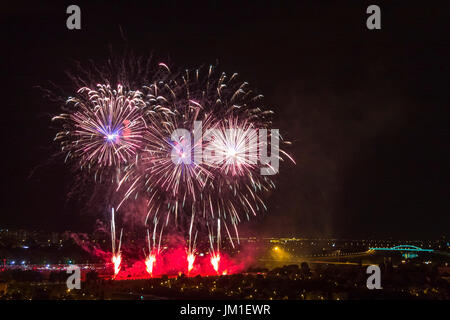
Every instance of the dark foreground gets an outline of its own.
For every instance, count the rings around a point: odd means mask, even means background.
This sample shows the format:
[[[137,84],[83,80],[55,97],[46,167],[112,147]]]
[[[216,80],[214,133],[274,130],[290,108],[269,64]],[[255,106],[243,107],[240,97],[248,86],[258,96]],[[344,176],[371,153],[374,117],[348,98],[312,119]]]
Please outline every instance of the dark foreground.
[[[279,300],[283,299],[296,300],[338,300],[371,299],[419,299],[446,300],[450,299],[450,280],[448,268],[408,263],[394,267],[388,264],[381,265],[382,275],[382,290],[368,290],[366,283],[368,277],[365,266],[345,265],[321,265],[311,270],[304,262],[300,267],[296,265],[285,266],[268,271],[264,269],[252,270],[246,273],[225,276],[193,277],[179,276],[175,278],[164,276],[160,278],[139,280],[123,280],[119,281],[100,279],[95,271],[88,273],[85,280],[81,282],[81,289],[68,289],[66,284],[67,274],[63,272],[55,272],[45,279],[36,271],[11,270],[0,272],[0,299],[6,300],[134,300],[173,299],[187,299],[191,300],[220,299]]]

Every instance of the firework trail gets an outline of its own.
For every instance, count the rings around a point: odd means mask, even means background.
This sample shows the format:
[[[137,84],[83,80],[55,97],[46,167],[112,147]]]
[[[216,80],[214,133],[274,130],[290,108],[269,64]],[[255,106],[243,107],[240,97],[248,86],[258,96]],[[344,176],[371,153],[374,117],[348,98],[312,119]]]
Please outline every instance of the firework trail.
[[[123,229],[121,229],[120,234],[118,245],[117,249],[116,246],[116,242],[117,244],[116,238],[115,217],[114,212],[114,208],[112,208],[111,229],[112,251],[112,260],[111,260],[114,266],[114,278],[116,277],[119,272],[121,268],[121,259],[122,261],[121,253],[121,249],[122,237]]]
[[[154,223],[154,226],[152,238],[150,237],[150,233],[148,229],[147,230],[147,237],[148,251],[149,253],[146,258],[145,263],[146,267],[146,271],[151,275],[153,274],[153,269],[157,259],[161,252],[161,242],[164,226],[162,226],[159,235],[158,241],[156,240],[157,232],[157,228],[158,222],[157,219]]]
[[[153,268],[156,261],[156,253],[153,252],[151,244],[150,235],[147,229],[147,237],[148,247],[149,253],[145,261],[146,269],[146,270],[151,276],[153,273]]]
[[[215,251],[214,246],[214,236],[212,231],[210,229],[209,235],[210,249],[210,253],[211,257],[210,260],[211,264],[216,272],[217,273],[219,272],[220,252],[220,245],[221,241],[220,232],[220,219],[218,219],[217,224],[217,234],[216,238],[217,246]]]
[[[197,231],[195,234],[193,240],[192,237],[192,231],[194,219],[195,215],[193,214],[191,217],[191,222],[189,231],[189,235],[187,252],[188,272],[189,273],[191,272],[194,266],[196,249],[196,247]]]

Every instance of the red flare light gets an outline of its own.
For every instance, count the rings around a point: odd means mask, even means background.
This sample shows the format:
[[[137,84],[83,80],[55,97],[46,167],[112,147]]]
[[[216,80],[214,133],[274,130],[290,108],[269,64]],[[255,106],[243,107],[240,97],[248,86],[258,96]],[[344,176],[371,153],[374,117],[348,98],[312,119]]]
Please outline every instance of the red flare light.
[[[215,255],[213,254],[211,258],[211,263],[214,269],[217,273],[219,272],[219,268],[220,256],[219,254]]]
[[[194,261],[195,263],[195,258],[194,254],[190,253],[190,255],[189,253],[187,257],[188,265],[188,272],[189,272],[193,269]]]
[[[112,256],[112,261],[114,265],[114,277],[116,277],[119,272],[121,268],[121,255],[119,254]]]
[[[150,254],[145,261],[146,269],[147,273],[148,272],[151,276],[153,272],[153,268],[156,261],[156,257],[154,254]]]

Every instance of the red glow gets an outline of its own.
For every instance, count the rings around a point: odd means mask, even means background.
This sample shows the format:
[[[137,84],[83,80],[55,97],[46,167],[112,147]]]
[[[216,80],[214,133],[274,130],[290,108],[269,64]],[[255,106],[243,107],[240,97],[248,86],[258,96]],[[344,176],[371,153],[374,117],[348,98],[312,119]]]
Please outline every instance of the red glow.
[[[115,259],[108,258],[113,262],[111,266],[113,270],[109,269],[109,274],[104,275],[115,280],[128,280],[158,278],[162,276],[175,277],[183,275],[190,277],[201,276],[225,276],[240,273],[255,262],[251,254],[242,254],[231,257],[225,252],[213,255],[210,253],[204,252],[190,253],[186,252],[186,246],[184,244],[166,248],[163,253],[159,253],[153,252],[149,255],[137,259],[129,257],[126,250],[121,252],[120,257],[117,253]]]

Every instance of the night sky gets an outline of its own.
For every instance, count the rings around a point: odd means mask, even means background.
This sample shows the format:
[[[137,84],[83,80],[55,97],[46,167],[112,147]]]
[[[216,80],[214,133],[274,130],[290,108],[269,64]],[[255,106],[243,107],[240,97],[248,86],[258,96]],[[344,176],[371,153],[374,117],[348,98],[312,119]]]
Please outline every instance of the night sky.
[[[236,72],[264,95],[266,104],[276,111],[275,126],[293,145],[289,151],[297,161],[297,165],[287,163],[281,165],[277,188],[267,200],[269,213],[242,227],[243,234],[309,237],[373,238],[437,238],[448,234],[450,223],[449,212],[449,71],[448,2],[374,1],[320,1],[300,1],[282,5],[277,1],[259,1],[246,5],[237,2],[197,1],[191,6],[181,1],[169,0],[143,6],[144,1],[129,1],[122,5],[109,1],[84,4],[76,1],[35,4],[17,1],[1,5],[1,66],[2,73],[1,126],[3,171],[2,176],[0,227],[36,229],[90,231],[97,216],[85,213],[81,201],[66,199],[74,180],[71,172],[55,154],[59,147],[52,141],[56,130],[49,121],[53,115],[60,113],[60,106],[46,99],[38,86],[48,86],[51,81],[59,85],[71,85],[64,72],[74,69],[74,61],[103,60],[109,57],[109,47],[119,54],[125,46],[140,54],[153,53],[160,62],[169,60],[182,68],[219,63],[219,69],[229,74]],[[366,27],[366,9],[369,4],[379,4],[382,12],[382,30],[369,31]],[[80,4],[83,29],[74,32],[66,28],[66,6]]]

